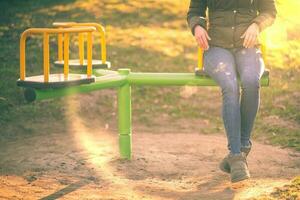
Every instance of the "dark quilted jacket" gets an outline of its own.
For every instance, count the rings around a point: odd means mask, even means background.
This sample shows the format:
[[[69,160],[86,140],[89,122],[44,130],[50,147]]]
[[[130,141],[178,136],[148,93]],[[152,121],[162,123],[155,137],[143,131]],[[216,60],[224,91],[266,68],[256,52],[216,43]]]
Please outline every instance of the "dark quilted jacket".
[[[212,40],[209,41],[210,45],[226,48],[231,48],[242,47],[243,41],[240,37],[252,23],[257,23],[261,31],[271,25],[274,21],[277,13],[274,0],[191,0],[189,10],[187,16],[187,20],[193,34],[195,26],[199,25],[207,29]]]

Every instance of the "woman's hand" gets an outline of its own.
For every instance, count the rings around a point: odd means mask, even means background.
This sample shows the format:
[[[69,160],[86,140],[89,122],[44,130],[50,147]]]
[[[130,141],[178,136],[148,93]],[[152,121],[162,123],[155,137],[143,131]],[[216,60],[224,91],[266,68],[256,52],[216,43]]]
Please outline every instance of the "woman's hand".
[[[259,35],[259,27],[256,23],[252,23],[254,24],[251,24],[245,32],[245,33],[240,37],[245,39],[244,40],[243,46],[246,48],[253,48],[255,46],[257,39]]]
[[[195,28],[195,38],[198,44],[202,49],[207,50],[209,48],[208,41],[208,40],[212,40],[211,39],[208,34],[206,30],[202,27],[199,25],[198,24]]]

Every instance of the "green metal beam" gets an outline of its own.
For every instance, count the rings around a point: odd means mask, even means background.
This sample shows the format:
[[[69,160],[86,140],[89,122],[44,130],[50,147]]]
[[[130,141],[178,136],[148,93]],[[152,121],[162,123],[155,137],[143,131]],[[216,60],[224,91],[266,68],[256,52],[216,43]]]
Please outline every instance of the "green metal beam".
[[[139,73],[133,72],[128,75],[128,82],[132,85],[137,85],[170,86],[183,86],[187,85],[192,86],[217,86],[216,82],[213,80],[208,76],[197,76],[193,73]],[[261,79],[261,86],[268,86],[269,84],[269,80],[268,76],[263,76]]]
[[[64,88],[50,89],[41,90],[43,89],[27,89],[25,92],[25,96],[28,101],[40,100],[61,97],[74,94],[91,92],[97,90],[108,88],[114,88],[119,87],[128,82],[129,85],[142,85],[165,86],[186,86],[184,85],[193,86],[217,86],[216,82],[207,76],[197,76],[193,73],[146,73],[130,72],[130,69],[119,69],[118,72],[114,71],[101,69],[93,71],[96,76],[94,83],[68,87]],[[261,86],[269,86],[269,79],[268,75],[264,75],[261,79]]]

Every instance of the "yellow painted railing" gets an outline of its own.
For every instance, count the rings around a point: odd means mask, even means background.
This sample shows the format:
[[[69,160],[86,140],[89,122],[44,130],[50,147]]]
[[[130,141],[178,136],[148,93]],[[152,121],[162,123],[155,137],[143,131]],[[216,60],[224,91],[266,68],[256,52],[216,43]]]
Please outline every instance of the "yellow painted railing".
[[[83,65],[84,61],[84,36],[81,32],[78,36],[79,50],[79,55],[80,65]]]
[[[204,52],[202,48],[199,47],[198,50],[198,70],[203,70],[203,52]]]
[[[53,22],[53,26],[61,28],[67,28],[74,27],[72,28],[79,27],[95,27],[98,33],[99,31],[101,38],[100,42],[101,48],[101,56],[102,64],[105,64],[107,60],[106,43],[105,29],[104,28],[102,25],[95,23],[85,23],[67,22],[55,22],[54,24]],[[84,56],[84,39],[80,33],[78,37],[79,49],[79,58],[81,66],[83,64]],[[62,41],[63,40],[59,40],[58,43],[58,50],[63,46]],[[59,58],[63,57],[62,56],[60,53],[62,53],[62,51],[57,51],[59,52],[59,55],[58,60],[61,61],[63,60]]]
[[[69,68],[68,64],[69,58],[69,33],[77,33],[82,34],[87,33],[89,39],[92,32],[96,30],[94,27],[75,27],[73,28],[66,28],[62,29],[50,28],[32,28],[28,29],[22,33],[20,40],[20,80],[24,81],[26,77],[26,40],[29,35],[36,34],[43,34],[43,60],[44,78],[44,82],[49,82],[50,69],[49,52],[49,34],[58,34],[58,40],[62,42],[62,36],[64,36],[64,74],[67,79],[69,72]],[[92,52],[91,49],[88,53],[88,60],[87,75],[91,77],[92,65]],[[88,41],[88,46],[92,48],[92,41],[90,38]],[[62,47],[59,48],[59,53],[63,53],[62,52]],[[62,54],[61,55],[60,59],[62,59]]]

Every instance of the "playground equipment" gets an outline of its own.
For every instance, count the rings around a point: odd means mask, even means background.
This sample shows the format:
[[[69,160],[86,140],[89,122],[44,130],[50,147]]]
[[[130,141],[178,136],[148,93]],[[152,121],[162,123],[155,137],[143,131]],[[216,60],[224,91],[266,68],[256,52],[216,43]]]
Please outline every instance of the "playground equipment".
[[[58,88],[77,85],[89,83],[96,81],[92,73],[92,53],[91,48],[88,48],[88,54],[87,52],[88,62],[86,75],[82,74],[69,74],[69,34],[74,33],[87,34],[88,40],[88,46],[91,47],[92,45],[92,33],[96,29],[93,27],[86,27],[82,28],[68,28],[62,29],[40,28],[32,28],[27,30],[21,35],[20,44],[20,78],[17,82],[17,85],[23,87],[28,88],[43,89]],[[43,55],[44,59],[43,68],[44,74],[36,76],[26,77],[26,40],[28,36],[34,34],[43,34]],[[64,65],[63,74],[50,74],[49,45],[49,34],[64,34]],[[25,92],[25,97],[28,98],[28,97]]]
[[[124,159],[130,159],[132,154],[131,141],[132,135],[131,122],[131,87],[135,85],[170,86],[217,86],[216,82],[204,74],[196,75],[193,73],[154,73],[132,72],[128,69],[124,68],[116,71],[101,69],[93,69],[92,62],[91,50],[88,51],[88,65],[87,76],[84,78],[92,78],[92,81],[85,82],[81,82],[75,85],[65,85],[66,79],[60,79],[64,87],[37,87],[36,83],[29,82],[33,79],[37,79],[34,77],[27,77],[25,80],[25,58],[24,54],[25,44],[24,42],[28,33],[35,32],[31,28],[22,34],[21,41],[21,56],[20,69],[21,76],[18,85],[25,88],[24,92],[26,100],[31,101],[63,97],[68,95],[91,92],[97,90],[109,88],[116,88],[118,91],[118,121],[119,143],[120,156]],[[47,78],[49,74],[49,67],[48,62],[49,58],[47,33],[49,33],[48,29],[56,33],[61,33],[78,32],[76,33],[88,32],[88,45],[92,46],[91,39],[91,34],[95,29],[94,27],[78,28],[47,29],[37,31],[44,34],[44,80],[39,79],[38,84],[43,86],[49,84],[49,79]],[[64,77],[66,76],[68,67],[68,40],[65,36],[64,52],[65,50],[64,60],[65,72]],[[261,79],[261,86],[269,86],[269,74],[265,73]],[[199,54],[199,61],[198,65],[202,68],[202,55]]]
[[[56,22],[52,24],[54,27],[63,28],[89,27],[93,27],[96,29],[96,33],[100,33],[101,59],[93,59],[92,62],[93,68],[102,68],[107,69],[111,67],[111,63],[107,61],[106,54],[107,56],[106,47],[106,36],[104,27],[102,25],[95,23],[87,23],[65,22]],[[81,33],[78,34],[79,59],[70,59],[69,62],[69,66],[78,69],[85,67],[87,67],[87,61],[84,57],[85,53],[84,49],[85,47],[84,43],[85,45],[84,35]],[[62,34],[58,34],[58,59],[55,63],[55,65],[59,66],[63,66],[64,65],[63,54],[63,36]],[[91,49],[87,49],[90,50],[91,52]],[[100,58],[100,53],[99,56]]]

